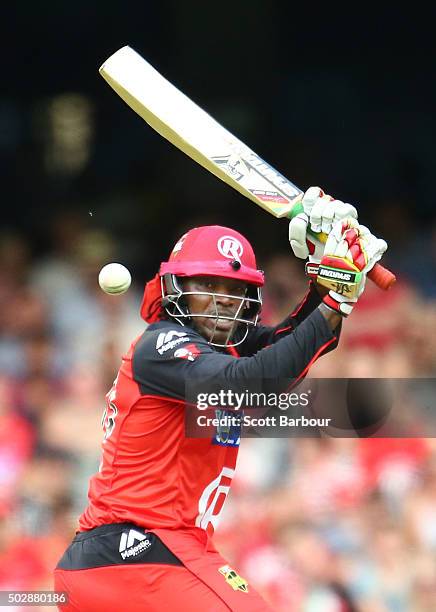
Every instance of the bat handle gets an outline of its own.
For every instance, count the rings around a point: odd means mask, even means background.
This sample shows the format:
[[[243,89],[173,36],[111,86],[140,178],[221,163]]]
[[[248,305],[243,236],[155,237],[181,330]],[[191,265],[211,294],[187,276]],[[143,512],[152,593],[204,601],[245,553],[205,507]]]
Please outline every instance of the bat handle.
[[[396,282],[396,277],[391,271],[377,262],[368,274],[368,278],[376,284],[380,289],[385,290],[390,289],[392,285]]]
[[[396,276],[391,271],[377,262],[368,274],[368,278],[378,286],[381,290],[388,290],[396,281]],[[300,200],[293,207],[287,218],[291,219],[298,214],[304,211]],[[317,234],[312,234],[324,243],[328,237],[323,233]],[[308,233],[312,233],[309,229]]]

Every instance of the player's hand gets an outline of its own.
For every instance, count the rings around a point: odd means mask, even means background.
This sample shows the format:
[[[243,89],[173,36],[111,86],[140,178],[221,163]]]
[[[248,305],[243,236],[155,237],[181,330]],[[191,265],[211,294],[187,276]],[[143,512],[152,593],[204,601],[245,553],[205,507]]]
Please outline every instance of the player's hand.
[[[320,240],[311,232],[329,234],[337,221],[347,218],[357,219],[357,212],[354,206],[335,199],[325,193],[318,187],[310,187],[305,193],[302,200],[303,211],[291,220],[289,226],[289,240],[293,251],[297,258],[308,259],[311,264],[319,264],[324,252],[325,241]]]
[[[325,244],[324,254],[318,267],[317,283],[329,289],[328,295],[324,297],[323,301],[328,307],[345,316],[349,315],[358,299],[364,290],[367,274],[382,256],[387,249],[387,244],[384,240],[376,238],[367,227],[360,225],[355,219],[351,218],[336,223],[333,227]]]

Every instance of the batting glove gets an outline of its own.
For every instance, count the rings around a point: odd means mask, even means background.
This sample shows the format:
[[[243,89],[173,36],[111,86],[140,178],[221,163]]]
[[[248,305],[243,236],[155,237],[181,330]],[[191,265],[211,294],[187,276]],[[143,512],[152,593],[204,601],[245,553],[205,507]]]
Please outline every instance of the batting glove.
[[[316,279],[319,263],[324,253],[326,237],[331,231],[333,226],[337,221],[347,218],[357,219],[357,212],[354,206],[335,199],[325,193],[318,187],[310,187],[305,193],[301,202],[303,210],[290,221],[289,228],[289,240],[293,251],[297,258],[308,259],[306,266],[306,272],[312,277]]]
[[[376,238],[367,227],[361,225],[354,219],[346,219],[335,224],[325,244],[324,254],[319,265],[317,283],[330,289],[328,295],[324,297],[323,302],[330,308],[344,316],[349,315],[358,299],[364,290],[367,274],[382,257],[388,246],[384,240]]]

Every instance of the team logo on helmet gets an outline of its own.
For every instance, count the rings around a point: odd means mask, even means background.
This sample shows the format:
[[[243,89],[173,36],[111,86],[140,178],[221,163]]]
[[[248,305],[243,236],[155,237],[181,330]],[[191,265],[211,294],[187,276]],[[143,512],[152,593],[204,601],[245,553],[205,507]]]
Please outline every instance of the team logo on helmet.
[[[235,260],[240,261],[241,257],[243,253],[243,247],[239,240],[232,236],[227,235],[219,238],[217,245],[219,251],[224,257]]]

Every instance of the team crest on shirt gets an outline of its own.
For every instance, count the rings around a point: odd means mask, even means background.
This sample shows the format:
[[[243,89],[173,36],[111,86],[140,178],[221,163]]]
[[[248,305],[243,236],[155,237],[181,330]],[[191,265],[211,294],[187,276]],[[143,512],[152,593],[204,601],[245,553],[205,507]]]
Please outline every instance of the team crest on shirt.
[[[218,571],[224,576],[226,581],[234,590],[238,590],[245,593],[248,593],[248,582],[243,578],[237,574],[235,570],[232,569],[229,565],[221,566]]]
[[[240,444],[242,421],[243,413],[239,412],[222,410],[215,410],[215,418],[218,418],[219,423],[216,427],[216,431],[214,436],[212,439],[212,444],[224,446],[234,446],[238,447]]]

